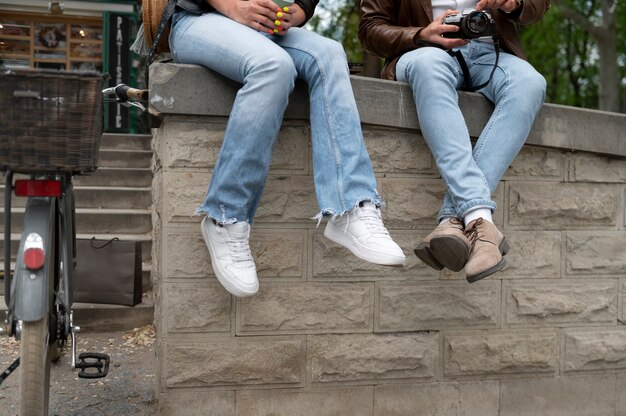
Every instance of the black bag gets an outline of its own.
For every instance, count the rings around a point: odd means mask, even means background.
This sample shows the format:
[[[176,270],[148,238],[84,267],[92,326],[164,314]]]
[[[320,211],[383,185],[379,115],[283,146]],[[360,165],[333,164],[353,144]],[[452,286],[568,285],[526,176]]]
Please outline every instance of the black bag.
[[[117,237],[110,240],[98,240],[94,238],[87,240],[77,240],[76,251],[76,265],[74,275],[74,302],[114,304],[133,306],[141,302],[142,292],[142,266],[141,243],[132,241],[120,241]]]

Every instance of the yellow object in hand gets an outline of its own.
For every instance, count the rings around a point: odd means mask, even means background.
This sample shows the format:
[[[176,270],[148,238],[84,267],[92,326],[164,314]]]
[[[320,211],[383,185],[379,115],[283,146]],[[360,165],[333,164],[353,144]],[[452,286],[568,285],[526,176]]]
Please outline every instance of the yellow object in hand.
[[[277,16],[278,18],[282,18],[283,17],[283,13],[279,12],[277,12]]]
[[[273,32],[275,33],[279,33],[279,30],[275,28],[274,30],[273,28]]]
[[[282,24],[281,21],[277,20],[276,19],[274,23],[276,26],[280,26]]]
[[[288,12],[289,11],[289,7],[285,6],[283,9],[284,12]]]

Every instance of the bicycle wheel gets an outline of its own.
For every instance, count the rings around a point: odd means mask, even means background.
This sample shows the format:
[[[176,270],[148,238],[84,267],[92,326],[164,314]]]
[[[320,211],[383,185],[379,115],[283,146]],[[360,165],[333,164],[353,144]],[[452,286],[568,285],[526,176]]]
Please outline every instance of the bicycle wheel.
[[[39,416],[48,414],[48,409],[50,377],[51,347],[48,342],[49,338],[48,314],[43,319],[35,322],[22,322],[20,361],[21,374],[20,379],[20,416]]]

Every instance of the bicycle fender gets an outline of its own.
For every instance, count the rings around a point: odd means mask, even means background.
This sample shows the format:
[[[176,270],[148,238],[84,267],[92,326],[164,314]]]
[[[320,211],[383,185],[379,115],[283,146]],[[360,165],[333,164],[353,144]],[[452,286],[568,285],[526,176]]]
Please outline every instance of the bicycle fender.
[[[55,249],[54,240],[55,217],[54,200],[49,198],[30,197],[27,202],[24,218],[24,227],[18,252],[13,283],[12,301],[14,302],[14,312],[16,319],[28,322],[40,321],[49,310],[53,293],[49,288],[53,282]],[[33,271],[26,268],[23,262],[24,245],[26,237],[31,233],[37,233],[42,237],[45,253],[44,265],[41,269]]]

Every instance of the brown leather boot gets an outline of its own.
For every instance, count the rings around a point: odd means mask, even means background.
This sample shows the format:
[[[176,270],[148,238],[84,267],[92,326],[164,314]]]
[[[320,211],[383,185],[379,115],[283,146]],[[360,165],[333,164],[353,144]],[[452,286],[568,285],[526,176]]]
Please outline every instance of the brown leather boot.
[[[497,228],[494,224],[479,217],[466,226],[465,232],[471,244],[470,258],[465,267],[466,277],[469,282],[472,283],[482,279],[502,269],[506,266],[506,259],[505,254],[509,251],[509,246],[504,236]]]
[[[455,218],[452,218],[439,224],[414,250],[415,254],[425,263],[436,270],[440,270],[444,267],[456,272],[460,271],[465,265],[468,259],[470,250],[470,243],[464,232],[463,222]]]

